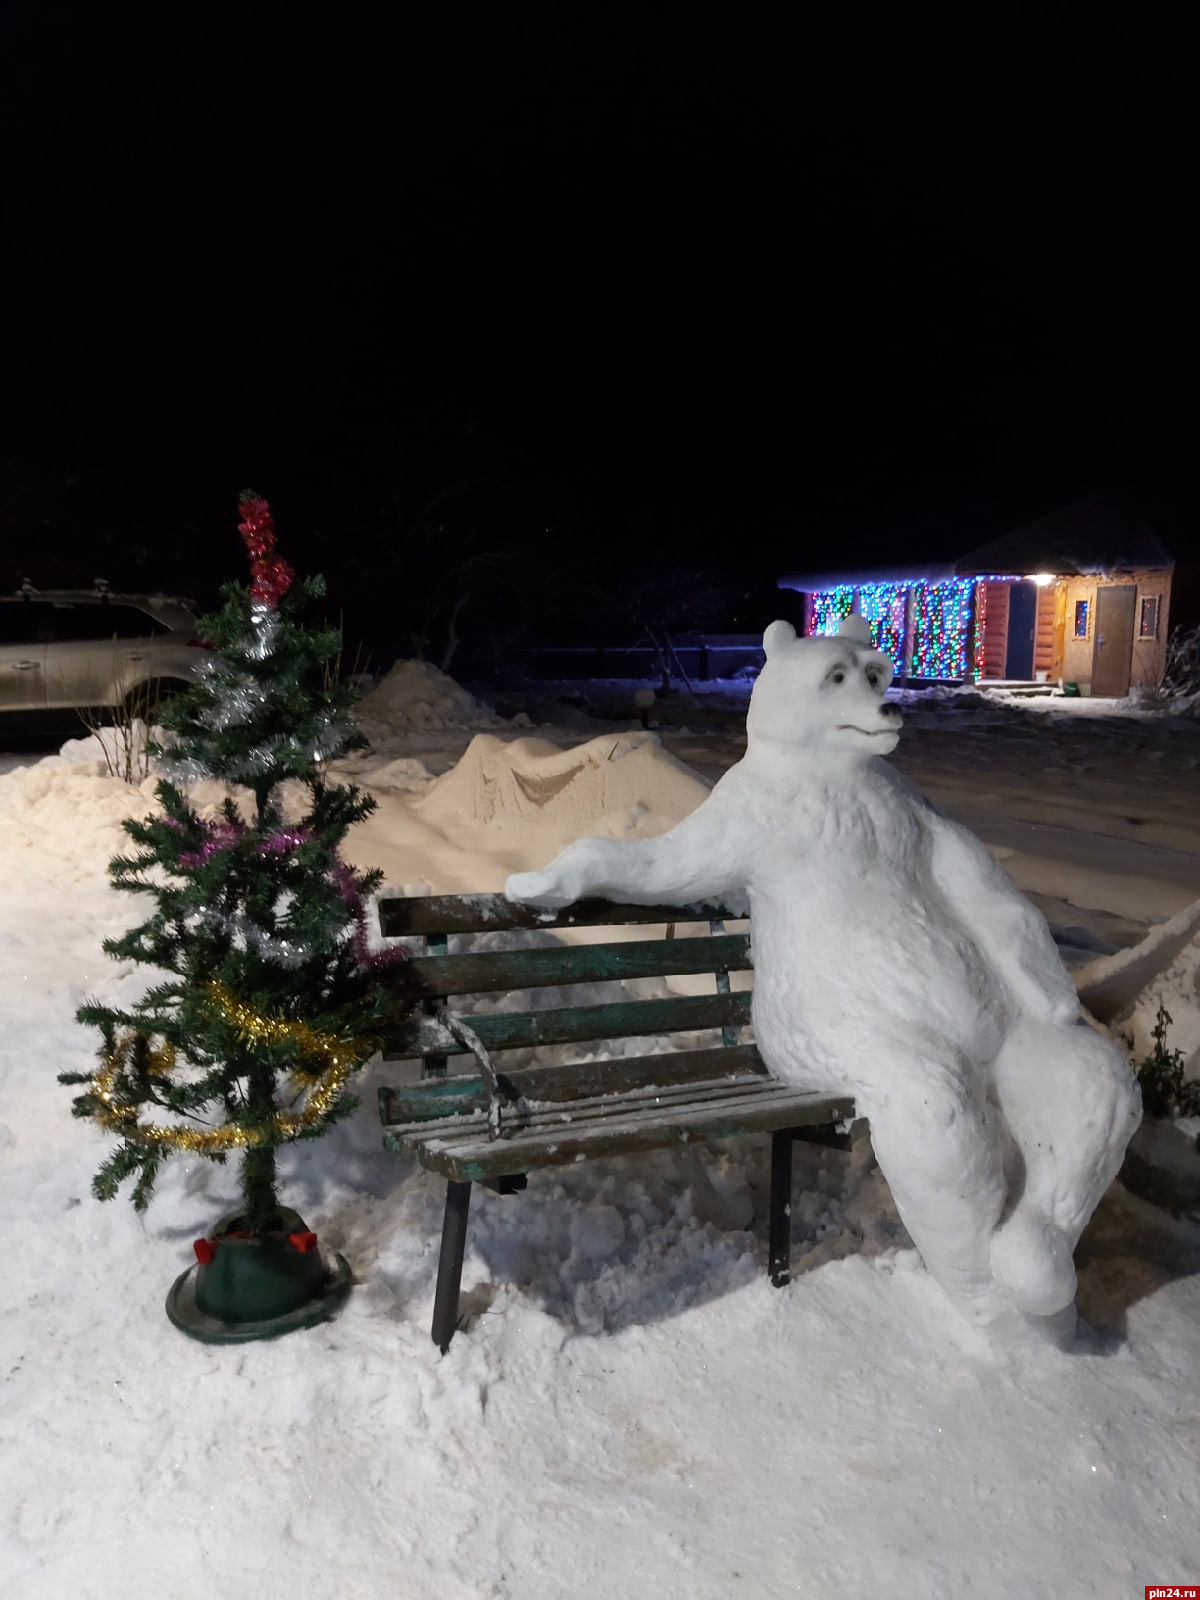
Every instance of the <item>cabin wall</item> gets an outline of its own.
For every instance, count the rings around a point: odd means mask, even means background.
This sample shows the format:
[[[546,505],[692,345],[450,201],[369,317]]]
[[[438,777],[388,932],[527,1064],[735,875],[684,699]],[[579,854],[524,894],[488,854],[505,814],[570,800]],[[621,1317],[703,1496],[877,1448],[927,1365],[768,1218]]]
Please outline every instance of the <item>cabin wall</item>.
[[[988,581],[979,583],[975,605],[983,604],[983,656],[980,676],[984,679],[1002,679],[1005,674],[1009,612],[1008,583]]]
[[[1057,602],[1056,585],[1045,585],[1038,588],[1035,626],[1034,657],[1033,665],[1035,674],[1042,670],[1048,677],[1052,676],[1055,663],[1055,629]]]
[[[1138,586],[1138,602],[1135,612],[1135,621],[1131,686],[1153,688],[1161,684],[1166,664],[1166,650],[1170,627],[1170,605],[1173,571],[1169,569],[1142,569],[1136,574]],[[1140,639],[1138,631],[1142,599],[1149,597],[1158,598],[1157,632],[1153,639]]]
[[[1095,642],[1096,599],[1099,589],[1105,586],[1135,585],[1137,589],[1131,662],[1131,688],[1151,688],[1161,683],[1165,667],[1172,575],[1172,569],[1141,568],[1103,578],[1081,577],[1061,580],[1058,586],[1064,597],[1064,633],[1061,669],[1054,675],[1083,685],[1090,685]],[[1144,599],[1158,599],[1158,616],[1155,637],[1143,639],[1138,636]],[[1083,601],[1088,603],[1087,627],[1085,637],[1075,637],[1076,604]]]
[[[1059,586],[1065,598],[1065,623],[1061,675],[1064,680],[1084,684],[1090,684],[1095,638],[1095,621],[1097,581],[1093,576],[1063,579]],[[1085,603],[1087,607],[1086,621],[1082,633],[1076,634],[1076,607]]]

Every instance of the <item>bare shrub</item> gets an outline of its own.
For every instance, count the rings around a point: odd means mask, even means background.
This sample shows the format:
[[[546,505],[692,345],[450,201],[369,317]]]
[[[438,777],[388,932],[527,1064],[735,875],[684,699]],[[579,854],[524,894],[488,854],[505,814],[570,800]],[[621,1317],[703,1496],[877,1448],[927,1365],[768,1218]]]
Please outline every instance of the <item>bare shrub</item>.
[[[162,697],[162,685],[149,680],[134,689],[120,706],[101,710],[85,707],[75,708],[80,720],[100,746],[109,776],[137,787],[150,775],[153,765],[151,730],[155,722]]]

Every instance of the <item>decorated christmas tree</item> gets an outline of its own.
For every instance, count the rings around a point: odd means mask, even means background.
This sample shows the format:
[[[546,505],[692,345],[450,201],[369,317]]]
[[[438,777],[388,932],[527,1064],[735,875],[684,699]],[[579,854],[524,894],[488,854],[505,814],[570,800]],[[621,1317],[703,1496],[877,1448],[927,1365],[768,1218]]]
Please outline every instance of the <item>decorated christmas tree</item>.
[[[353,1108],[350,1080],[375,1050],[388,995],[368,940],[364,900],[378,884],[378,874],[358,875],[338,853],[349,828],[373,810],[373,799],[328,777],[328,760],[363,742],[347,718],[353,692],[335,681],[331,669],[341,647],[338,630],[303,627],[298,614],[325,592],[321,578],[298,581],[278,553],[269,505],[249,490],[240,497],[241,531],[252,559],[250,586],[226,586],[222,611],[200,624],[213,649],[194,686],[163,710],[169,741],[162,751],[157,815],[124,824],[136,848],[109,865],[115,888],[144,896],[153,908],[147,919],[104,947],[114,958],[156,970],[142,999],[124,1008],[93,1002],[80,1007],[78,1019],[101,1030],[100,1068],[93,1074],[64,1073],[61,1081],[81,1087],[73,1112],[98,1122],[120,1141],[93,1180],[97,1197],[110,1198],[131,1179],[133,1204],[144,1209],[163,1160],[177,1150],[223,1162],[231,1153],[240,1158],[241,1210],[224,1232],[241,1240],[287,1236],[303,1254],[316,1242],[278,1202],[275,1152],[281,1144],[318,1137]],[[216,779],[227,791],[217,815],[202,816],[188,796],[191,784]],[[202,1267],[214,1251],[197,1242]]]

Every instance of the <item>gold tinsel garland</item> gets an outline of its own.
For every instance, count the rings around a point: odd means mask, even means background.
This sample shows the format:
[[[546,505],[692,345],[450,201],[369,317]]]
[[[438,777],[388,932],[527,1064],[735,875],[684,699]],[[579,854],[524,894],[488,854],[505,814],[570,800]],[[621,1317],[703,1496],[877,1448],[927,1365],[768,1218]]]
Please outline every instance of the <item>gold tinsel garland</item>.
[[[106,1108],[96,1113],[97,1122],[129,1141],[161,1148],[210,1153],[291,1141],[323,1119],[349,1077],[377,1048],[376,1040],[360,1037],[347,1040],[313,1028],[306,1023],[257,1013],[218,981],[207,985],[215,1014],[233,1025],[247,1045],[272,1045],[289,1040],[297,1044],[301,1057],[311,1059],[314,1065],[292,1064],[289,1074],[300,1088],[309,1090],[305,1106],[299,1113],[277,1112],[268,1123],[250,1129],[231,1123],[213,1129],[140,1123],[137,1106],[114,1102],[114,1084],[139,1035],[129,1032],[116,1043],[92,1083],[93,1091]],[[148,1068],[152,1076],[165,1076],[175,1067],[175,1049],[168,1043],[149,1051]]]

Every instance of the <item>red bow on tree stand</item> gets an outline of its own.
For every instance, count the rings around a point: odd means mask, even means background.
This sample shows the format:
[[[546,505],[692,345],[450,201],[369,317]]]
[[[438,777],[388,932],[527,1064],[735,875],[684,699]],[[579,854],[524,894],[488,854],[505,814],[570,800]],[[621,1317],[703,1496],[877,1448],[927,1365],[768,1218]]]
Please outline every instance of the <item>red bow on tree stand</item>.
[[[252,601],[274,610],[294,580],[294,569],[277,554],[274,520],[267,501],[253,491],[247,489],[239,495],[239,509],[243,517],[239,528],[251,558],[250,596]]]

